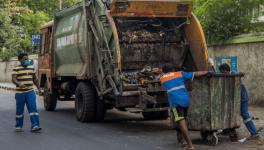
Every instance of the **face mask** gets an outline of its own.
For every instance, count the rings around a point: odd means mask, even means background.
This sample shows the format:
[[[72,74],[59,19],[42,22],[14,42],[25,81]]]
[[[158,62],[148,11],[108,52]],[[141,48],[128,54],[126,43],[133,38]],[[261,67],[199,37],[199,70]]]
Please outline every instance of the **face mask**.
[[[30,61],[27,59],[26,59],[22,62],[22,66],[26,67],[30,65]]]

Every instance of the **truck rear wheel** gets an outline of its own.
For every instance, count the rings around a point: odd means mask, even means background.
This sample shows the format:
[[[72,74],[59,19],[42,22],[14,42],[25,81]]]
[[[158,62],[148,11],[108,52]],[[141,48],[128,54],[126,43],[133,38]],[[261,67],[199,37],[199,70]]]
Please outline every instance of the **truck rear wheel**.
[[[142,114],[144,118],[144,119],[151,120],[166,119],[168,118],[168,112],[166,109],[165,111],[161,111],[151,112],[142,112]]]
[[[75,97],[76,95],[75,106],[75,110],[76,116],[78,121],[82,122],[86,122],[101,121],[104,119],[106,109],[105,108],[103,100],[99,100],[96,94],[96,92],[92,85],[88,83],[80,82],[77,87],[76,90]]]
[[[43,93],[44,101],[44,107],[46,111],[54,111],[56,107],[57,101],[57,94],[54,92],[51,93],[48,89],[48,85],[49,84],[45,83],[44,88],[44,95]]]

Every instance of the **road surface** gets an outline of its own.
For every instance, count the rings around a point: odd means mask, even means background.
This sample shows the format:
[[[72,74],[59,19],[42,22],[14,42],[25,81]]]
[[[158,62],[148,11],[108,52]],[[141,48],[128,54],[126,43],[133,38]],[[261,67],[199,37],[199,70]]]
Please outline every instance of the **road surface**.
[[[43,107],[42,98],[38,97],[38,109],[40,114],[41,124],[43,131],[40,133],[31,133],[29,130],[30,126],[28,113],[25,111],[25,121],[24,132],[20,133],[14,132],[15,114],[15,106],[14,93],[10,91],[5,91],[0,89],[0,149],[3,150],[176,150],[181,149],[176,142],[176,133],[168,127],[168,120],[162,121],[144,121],[140,115],[136,114],[125,113],[114,110],[108,111],[105,122],[101,123],[80,123],[76,121],[74,113],[74,102],[58,102],[58,107],[55,112],[46,112]],[[227,137],[221,137],[219,146],[214,147],[208,146],[204,143],[201,140],[198,132],[191,132],[191,136],[198,150],[208,150],[212,149],[221,150],[225,149],[236,150],[257,150],[264,149],[264,147],[230,142]]]

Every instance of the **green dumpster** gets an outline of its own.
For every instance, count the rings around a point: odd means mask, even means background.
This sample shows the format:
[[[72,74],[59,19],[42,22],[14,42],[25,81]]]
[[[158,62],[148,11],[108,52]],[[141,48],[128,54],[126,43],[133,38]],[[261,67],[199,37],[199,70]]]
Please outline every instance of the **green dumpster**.
[[[192,86],[193,88],[192,92],[190,93],[191,97],[190,104],[191,102],[190,108],[188,112],[188,117],[189,129],[192,130],[201,131],[201,135],[203,139],[207,139],[213,145],[217,145],[218,141],[218,136],[216,135],[225,129],[232,129],[237,128],[241,125],[240,108],[240,102],[241,98],[240,89],[241,77],[244,75],[241,73],[239,74],[231,74],[227,75],[221,74],[215,74],[208,77],[203,77],[195,79]]]

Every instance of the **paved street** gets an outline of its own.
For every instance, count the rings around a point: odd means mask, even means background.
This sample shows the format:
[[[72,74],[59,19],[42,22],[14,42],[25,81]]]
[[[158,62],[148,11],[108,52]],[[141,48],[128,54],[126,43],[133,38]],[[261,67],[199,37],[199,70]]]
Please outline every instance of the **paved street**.
[[[39,98],[38,102],[38,106],[40,114],[41,122],[43,129],[42,133],[33,133],[29,132],[29,120],[28,113],[25,117],[25,123],[24,132],[20,133],[14,132],[15,102],[14,97],[14,93],[10,91],[5,91],[0,89],[0,133],[1,135],[0,140],[1,150],[17,150],[15,149],[24,150],[121,150],[125,149],[130,150],[171,150],[180,149],[176,141],[176,135],[174,131],[169,129],[168,125],[168,121],[143,121],[140,115],[124,113],[112,110],[107,113],[106,121],[102,123],[80,123],[76,121],[74,114],[74,106],[72,102],[58,102],[58,109],[54,112],[46,112],[43,108],[42,98]],[[256,146],[237,143],[232,143],[228,141],[228,138],[224,137],[220,137],[221,143],[215,147],[208,146],[200,140],[199,134],[196,132],[192,132],[191,135],[198,150],[203,149],[214,149],[221,150],[225,149],[240,150],[259,150],[264,148],[263,146]]]

